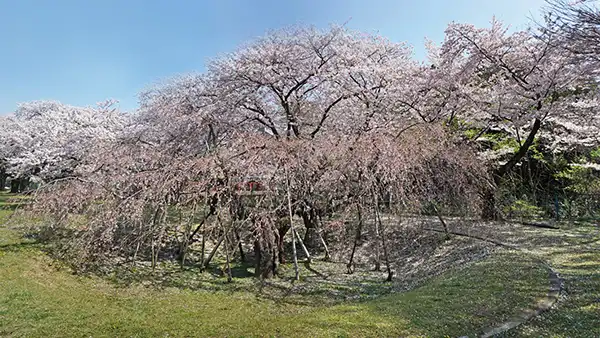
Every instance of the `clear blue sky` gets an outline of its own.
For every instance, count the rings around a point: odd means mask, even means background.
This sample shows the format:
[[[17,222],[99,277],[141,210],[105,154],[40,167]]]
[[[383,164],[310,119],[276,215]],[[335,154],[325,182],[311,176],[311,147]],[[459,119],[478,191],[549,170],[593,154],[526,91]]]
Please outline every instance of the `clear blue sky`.
[[[543,0],[326,0],[71,0],[0,0],[0,114],[14,111],[18,102],[42,99],[53,99],[75,105],[90,105],[107,98],[119,99],[122,110],[131,110],[137,106],[137,92],[155,82],[185,72],[202,71],[207,60],[221,53],[231,51],[244,41],[262,35],[268,30],[294,24],[308,24],[324,27],[331,23],[342,23],[347,21],[350,28],[379,33],[395,41],[406,41],[415,47],[416,57],[424,57],[423,41],[426,36],[436,41],[442,41],[444,28],[451,21],[472,23],[481,26],[487,25],[493,15],[516,28],[524,28],[532,14],[537,15]]]

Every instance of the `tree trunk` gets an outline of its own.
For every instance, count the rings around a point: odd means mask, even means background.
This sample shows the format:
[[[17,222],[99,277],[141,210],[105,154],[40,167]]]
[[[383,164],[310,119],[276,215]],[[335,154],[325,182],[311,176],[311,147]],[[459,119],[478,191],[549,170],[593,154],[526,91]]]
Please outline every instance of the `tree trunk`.
[[[10,192],[11,193],[15,194],[19,192],[20,183],[18,179],[14,179],[14,177],[11,181]]]
[[[485,220],[495,220],[499,218],[499,215],[497,211],[495,197],[495,189],[499,184],[504,176],[514,168],[522,159],[527,153],[529,149],[533,144],[535,140],[535,137],[541,127],[541,120],[537,118],[533,122],[532,128],[527,137],[524,143],[520,146],[518,151],[503,165],[494,172],[493,175],[495,186],[494,188],[488,188],[483,193],[483,205],[481,217]],[[538,103],[537,110],[542,109],[542,104],[540,100]]]
[[[495,193],[494,189],[488,188],[483,194],[483,202],[482,213],[481,217],[485,220],[495,220],[499,218],[498,213],[496,209],[495,197]]]
[[[29,180],[28,178],[24,178],[24,179],[19,180],[19,193],[25,192],[29,187]]]
[[[362,235],[362,229],[363,223],[361,209],[360,204],[357,204],[357,211],[358,223],[356,231],[356,233],[354,241],[353,246],[349,260],[347,264],[347,273],[351,275],[354,271],[354,259],[357,247]]]
[[[316,226],[311,226],[313,227],[307,227],[306,230],[303,241],[307,248],[315,249],[318,247],[319,239]]]
[[[443,227],[445,234],[445,236],[446,240],[450,239],[450,235],[448,227],[444,219],[443,218],[441,213],[435,204],[434,203],[433,207],[436,214],[439,220]]]
[[[317,232],[317,228],[318,216],[316,211],[313,207],[309,207],[304,210],[302,210],[301,214],[306,230],[303,242],[306,246],[308,248],[313,250],[317,248],[319,242],[319,238]]]
[[[296,246],[296,236],[299,240],[299,237],[294,227],[293,216],[290,187],[290,181],[288,173],[285,167],[287,197],[289,222],[292,235],[293,260],[295,272],[295,280],[299,280],[299,270],[297,257]],[[310,256],[309,259],[310,262]]]
[[[229,248],[228,241],[228,237],[229,236],[225,235],[225,241],[224,246],[226,257],[227,280],[228,283],[232,282],[232,274],[230,261]],[[227,235],[227,231],[225,231],[226,233]]]
[[[386,229],[381,220],[379,209],[380,209],[379,204],[378,198],[376,196],[375,203],[375,220],[378,225],[380,231],[381,241],[383,248],[385,264],[386,264],[387,276],[386,281],[391,283],[393,276],[393,272],[391,268],[391,264],[389,256],[389,251],[387,246],[386,233]]]
[[[233,232],[235,233],[235,237],[240,254],[240,259],[242,263],[245,263],[246,261],[245,254],[244,252],[241,238],[239,234],[239,232],[237,229]]]
[[[388,274],[386,280],[387,282],[391,282],[393,277],[393,272],[391,268],[391,264],[389,256],[389,252],[387,244],[385,228],[382,225],[381,229],[382,243],[384,253],[384,257],[386,266],[387,274]],[[381,224],[381,220],[379,216],[378,218],[380,226]]]
[[[329,261],[331,258],[329,250],[326,242],[321,233],[322,232],[318,232],[318,235],[322,245],[323,245],[325,251],[325,255],[324,259],[325,261]]]
[[[327,243],[326,242],[324,238],[322,233],[323,231],[323,223],[321,218],[319,215],[319,228],[317,232],[317,234],[322,245],[323,245],[325,252],[325,256],[324,260],[327,261],[331,260],[330,259],[330,254]]]
[[[162,226],[166,216],[166,212],[163,206],[159,206],[154,213],[152,230],[151,237],[151,252],[152,258],[151,263],[152,271],[154,272],[158,262],[161,240],[162,242]],[[156,243],[154,231],[158,228],[158,234],[157,238],[158,240],[158,244]]]
[[[375,193],[373,193],[373,197],[375,204],[374,222],[375,228],[375,233],[376,237],[375,246],[374,251],[375,249],[375,264],[374,271],[379,271],[381,270],[380,247],[381,236],[380,235],[380,229],[378,219],[378,198]]]
[[[206,241],[206,232],[207,231],[203,230],[201,236],[202,236],[201,243],[201,255],[200,266],[203,267],[205,262]]]
[[[275,276],[277,271],[278,251],[276,247],[272,246],[265,242],[258,239],[254,242],[255,260],[255,276],[261,279],[269,279]]]
[[[183,237],[182,239],[180,256],[181,264],[181,268],[185,267],[185,262],[187,253],[189,246],[189,237],[192,227],[194,216],[196,212],[196,204],[194,204],[190,217],[185,224],[184,228],[185,232]],[[180,210],[180,223],[183,216],[183,214]]]
[[[278,244],[280,240],[278,231],[272,221],[264,216],[255,220],[256,238],[254,243],[255,261],[255,276],[261,279],[268,279],[273,277],[277,274],[278,264],[278,257],[279,251]]]
[[[7,178],[6,171],[3,167],[1,170],[0,168],[0,191],[2,191],[5,189],[6,183]]]
[[[284,240],[286,235],[290,228],[289,223],[285,222],[286,223],[280,222],[277,229],[278,233],[278,240],[277,244],[278,254],[278,259],[280,264],[284,264],[286,263],[285,256],[285,249],[284,244],[285,244]]]

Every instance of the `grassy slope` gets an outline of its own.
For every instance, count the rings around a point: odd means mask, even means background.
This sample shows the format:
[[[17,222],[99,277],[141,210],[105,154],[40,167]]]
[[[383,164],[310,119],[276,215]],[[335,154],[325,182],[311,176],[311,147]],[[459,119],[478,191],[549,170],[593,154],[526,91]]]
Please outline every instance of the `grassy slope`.
[[[510,332],[510,336],[519,337],[600,337],[600,227],[589,225],[571,228],[566,232],[571,235],[560,245],[542,245],[531,251],[548,262],[558,271],[565,281],[565,294],[556,307]]]
[[[425,336],[432,337],[474,335],[483,328],[496,324],[527,307],[546,292],[548,286],[547,271],[529,258],[515,252],[502,252],[485,261],[473,264],[459,271],[453,271],[434,279],[426,285],[407,293],[393,294],[372,300],[328,307],[312,307],[266,300],[248,292],[211,292],[182,290],[173,288],[161,290],[139,286],[119,287],[98,278],[75,276],[65,269],[57,269],[51,260],[41,252],[36,244],[20,238],[15,230],[0,226],[0,335],[33,337],[50,336],[195,336]]]
[[[480,224],[461,230],[483,237],[491,238],[501,242],[516,245],[523,249],[525,253],[535,256],[551,265],[561,276],[564,280],[564,291],[558,303],[550,310],[503,335],[509,337],[580,337],[585,338],[600,337],[600,225],[581,222],[559,224],[561,229],[553,230],[515,224]]]
[[[15,245],[14,233],[3,229],[0,236],[4,238],[0,246],[0,326],[5,334],[21,336],[62,336],[66,334],[74,336],[185,336],[194,335],[239,336],[243,335],[326,336],[390,336],[423,334],[430,336],[473,334],[481,328],[506,318],[521,308],[530,304],[547,287],[546,271],[531,261],[523,260],[512,253],[506,253],[437,279],[423,287],[408,293],[396,294],[365,302],[326,307],[307,307],[258,299],[252,293],[214,293],[173,289],[159,290],[137,287],[117,288],[99,279],[74,276],[66,271],[58,271],[50,266],[51,261],[34,246],[23,243]],[[517,283],[507,285],[513,278]]]

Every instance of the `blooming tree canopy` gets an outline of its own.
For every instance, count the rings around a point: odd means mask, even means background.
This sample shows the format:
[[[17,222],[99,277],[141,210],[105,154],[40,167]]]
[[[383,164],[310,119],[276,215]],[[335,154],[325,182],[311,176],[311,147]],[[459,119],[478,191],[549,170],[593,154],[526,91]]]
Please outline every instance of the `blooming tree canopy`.
[[[3,156],[6,162],[7,172],[16,178],[30,178],[43,181],[50,180],[70,175],[84,155],[94,147],[105,141],[109,141],[115,139],[125,123],[125,117],[113,107],[113,102],[109,101],[100,104],[95,108],[70,106],[54,101],[35,101],[21,104],[13,115],[6,117],[4,126],[0,131]]]
[[[334,27],[323,32],[313,28],[291,28],[276,32],[258,40],[235,52],[216,59],[209,66],[207,76],[208,92],[217,99],[211,108],[219,118],[224,119],[231,125],[254,129],[262,129],[275,136],[314,137],[325,130],[355,131],[360,129],[376,127],[393,117],[400,108],[395,97],[406,92],[402,86],[407,86],[415,68],[415,62],[410,59],[410,50],[403,44],[393,43],[381,37],[351,31],[341,27]]]
[[[494,20],[489,28],[481,29],[466,24],[451,24],[446,31],[446,38],[434,59],[431,73],[439,78],[454,94],[455,101],[451,108],[459,106],[460,110],[446,109],[445,114],[451,119],[455,117],[484,131],[494,128],[504,130],[512,135],[521,146],[497,170],[498,176],[502,176],[519,162],[536,138],[543,133],[555,136],[555,126],[571,126],[570,131],[577,132],[586,128],[572,128],[572,123],[584,126],[598,126],[596,112],[597,108],[596,71],[589,63],[573,63],[571,53],[567,50],[554,45],[552,41],[539,39],[528,31],[509,33],[507,27]]]
[[[596,70],[591,63],[575,63],[571,51],[527,31],[511,33],[495,20],[490,28],[480,29],[471,25],[451,24],[441,47],[430,44],[430,61],[421,64],[413,60],[408,46],[340,27],[322,30],[294,27],[271,33],[211,62],[204,74],[184,75],[150,88],[140,95],[140,109],[125,127],[122,117],[108,105],[95,108],[76,108],[52,102],[33,103],[22,106],[12,118],[17,136],[4,135],[11,145],[5,151],[11,171],[48,179],[64,176],[75,166],[80,177],[55,183],[39,195],[37,208],[53,216],[59,226],[72,211],[85,214],[89,222],[73,235],[83,261],[115,255],[137,257],[138,252],[150,251],[154,263],[162,246],[177,242],[185,260],[186,246],[200,235],[220,236],[212,252],[201,265],[207,266],[218,247],[232,231],[239,242],[253,243],[258,277],[271,278],[283,257],[284,239],[289,230],[295,240],[294,215],[300,216],[307,233],[319,233],[335,217],[355,239],[348,264],[348,273],[353,271],[354,252],[366,225],[363,215],[389,213],[420,212],[431,205],[441,220],[441,208],[453,213],[478,210],[485,200],[484,211],[494,209],[494,190],[503,176],[519,163],[536,140],[546,136],[557,150],[575,141],[593,144],[597,107]],[[491,180],[471,145],[490,130],[501,130],[512,137],[519,146],[505,151],[495,165]],[[263,190],[259,194],[240,192],[249,178],[258,180]],[[465,142],[453,132],[462,128],[476,129],[478,133]],[[179,213],[178,221],[173,220],[173,213]],[[93,146],[94,152],[81,156]]]

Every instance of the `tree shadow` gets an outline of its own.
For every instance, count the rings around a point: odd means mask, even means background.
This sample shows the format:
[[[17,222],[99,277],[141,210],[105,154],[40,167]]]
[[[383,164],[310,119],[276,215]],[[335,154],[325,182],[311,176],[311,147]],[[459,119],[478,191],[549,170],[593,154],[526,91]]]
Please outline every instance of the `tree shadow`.
[[[39,248],[40,244],[37,242],[29,241],[26,241],[17,243],[0,244],[0,251],[9,252],[18,252],[32,248]]]

